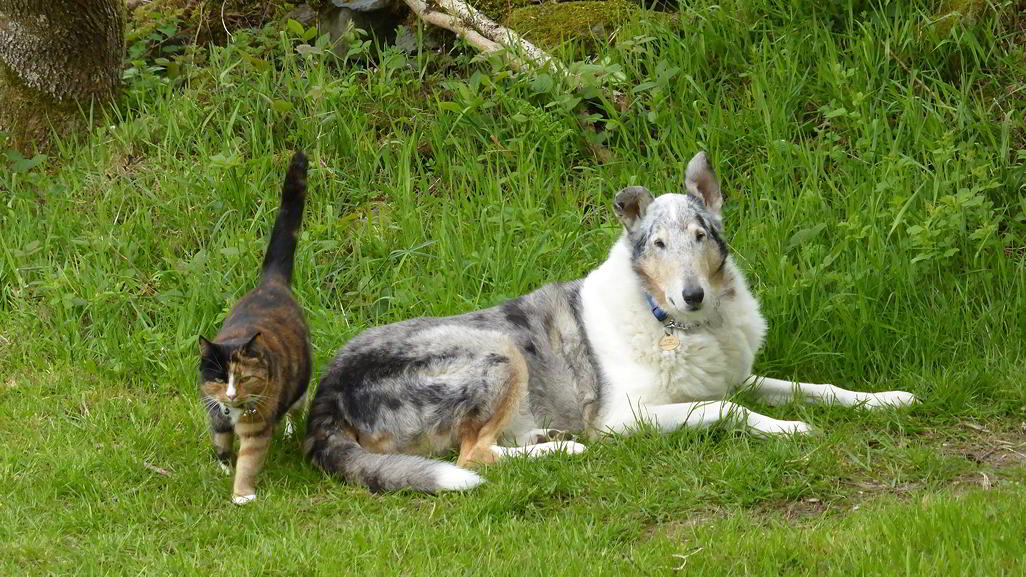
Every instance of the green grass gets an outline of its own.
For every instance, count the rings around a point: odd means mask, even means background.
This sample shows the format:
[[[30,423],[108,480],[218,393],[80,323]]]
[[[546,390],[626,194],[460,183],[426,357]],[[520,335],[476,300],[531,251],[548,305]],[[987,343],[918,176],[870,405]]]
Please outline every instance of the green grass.
[[[812,1],[690,2],[675,19],[629,22],[599,68],[624,96],[604,113],[613,162],[597,164],[578,128],[571,95],[557,84],[509,74],[469,53],[404,55],[388,50],[376,66],[334,66],[326,57],[297,55],[287,34],[244,34],[172,83],[145,69],[131,80],[118,112],[85,137],[59,139],[56,151],[36,166],[8,155],[0,184],[0,575],[196,574],[293,575],[590,574],[1022,575],[1026,532],[1022,423],[1026,420],[1026,174],[1026,73],[1015,3],[1000,1],[938,24],[936,3],[858,2],[827,9]],[[486,307],[551,281],[579,277],[600,262],[619,232],[609,204],[616,189],[635,182],[659,192],[682,190],[685,162],[700,148],[709,151],[726,190],[729,240],[771,323],[758,372],[867,390],[909,389],[925,401],[910,411],[861,414],[839,409],[748,405],[774,416],[807,419],[822,432],[808,439],[763,441],[722,430],[601,440],[582,456],[508,462],[484,470],[489,483],[468,495],[371,494],[326,478],[302,461],[297,442],[277,439],[254,506],[232,506],[229,481],[214,466],[197,389],[197,334],[212,335],[230,307],[254,283],[290,152],[301,147],[312,156],[311,191],[297,262],[296,290],[310,318],[319,369],[346,340],[370,325]]]

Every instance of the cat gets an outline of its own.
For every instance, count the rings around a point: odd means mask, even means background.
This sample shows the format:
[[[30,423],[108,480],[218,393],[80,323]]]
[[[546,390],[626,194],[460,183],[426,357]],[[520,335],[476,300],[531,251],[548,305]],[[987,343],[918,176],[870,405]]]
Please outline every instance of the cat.
[[[281,203],[263,263],[261,283],[237,303],[213,341],[200,336],[200,369],[203,399],[209,414],[216,457],[225,471],[230,471],[235,435],[239,436],[240,446],[235,466],[233,502],[241,505],[256,499],[255,479],[262,468],[270,446],[273,428],[289,412],[303,404],[312,366],[309,330],[302,311],[290,288],[295,252],[305,202],[308,161],[301,151],[293,157],[284,182]]]

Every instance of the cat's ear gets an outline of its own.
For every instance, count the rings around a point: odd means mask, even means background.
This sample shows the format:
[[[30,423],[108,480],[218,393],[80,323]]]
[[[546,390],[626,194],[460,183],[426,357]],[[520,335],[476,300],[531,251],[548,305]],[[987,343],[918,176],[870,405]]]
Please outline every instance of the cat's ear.
[[[262,332],[258,331],[253,334],[253,335],[247,342],[240,347],[241,353],[245,356],[253,358],[260,356],[255,346]]]
[[[218,350],[218,346],[207,339],[204,336],[200,335],[198,339],[199,349],[200,347],[200,353],[202,357],[207,357],[212,355]]]

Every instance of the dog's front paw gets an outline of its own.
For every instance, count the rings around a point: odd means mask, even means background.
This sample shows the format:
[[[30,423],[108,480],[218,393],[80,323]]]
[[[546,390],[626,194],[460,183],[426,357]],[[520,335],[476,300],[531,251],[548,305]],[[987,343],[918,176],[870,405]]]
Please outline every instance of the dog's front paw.
[[[807,435],[813,432],[811,425],[801,421],[787,421],[768,418],[760,415],[761,419],[755,420],[749,419],[749,425],[753,432],[760,436],[766,437],[773,436],[792,436]]]
[[[255,494],[250,494],[248,495],[233,495],[232,502],[237,505],[244,505],[249,503],[253,501],[257,498]]]
[[[555,441],[557,447],[556,450],[562,452],[573,455],[582,453],[586,451],[587,447],[580,443],[572,441]]]
[[[521,453],[529,457],[538,457],[554,453],[578,454],[583,453],[586,449],[586,445],[572,441],[551,441],[520,448]]]
[[[886,407],[895,408],[903,407],[919,403],[919,399],[911,393],[903,391],[888,391],[890,392],[873,393],[867,400],[864,406],[869,409],[884,408]]]

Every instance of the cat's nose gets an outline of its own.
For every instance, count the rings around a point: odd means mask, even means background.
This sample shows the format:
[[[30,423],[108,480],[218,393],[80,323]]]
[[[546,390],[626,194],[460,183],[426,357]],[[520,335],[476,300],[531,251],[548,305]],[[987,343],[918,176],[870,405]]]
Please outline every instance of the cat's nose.
[[[226,398],[229,400],[234,400],[236,397],[236,393],[233,391],[229,391],[225,393]]]

